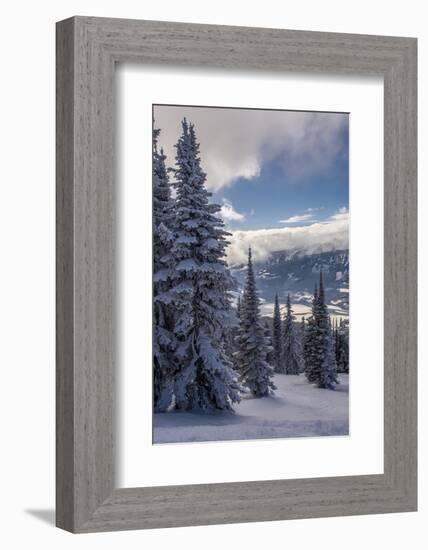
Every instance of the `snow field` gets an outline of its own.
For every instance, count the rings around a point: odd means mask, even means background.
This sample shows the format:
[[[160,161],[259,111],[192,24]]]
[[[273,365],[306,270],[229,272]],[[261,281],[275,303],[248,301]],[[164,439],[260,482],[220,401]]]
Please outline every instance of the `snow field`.
[[[255,398],[244,394],[242,401],[234,406],[235,414],[224,412],[206,415],[187,412],[174,412],[154,414],[153,443],[173,443],[236,440],[263,439],[298,437],[343,436],[349,433],[348,411],[349,383],[349,375],[339,374],[339,383],[335,390],[319,389],[308,383],[304,375],[289,375],[275,374],[274,382],[277,387],[274,397]]]

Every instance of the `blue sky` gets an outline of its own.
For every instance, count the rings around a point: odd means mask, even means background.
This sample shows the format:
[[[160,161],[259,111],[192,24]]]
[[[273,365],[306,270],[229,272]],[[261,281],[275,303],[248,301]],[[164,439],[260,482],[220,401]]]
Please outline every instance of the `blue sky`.
[[[164,147],[169,165],[173,166],[175,152],[174,145],[179,137],[181,120],[185,117],[195,125],[196,134],[200,143],[202,167],[207,172],[207,187],[213,194],[212,201],[222,205],[222,215],[228,229],[233,232],[232,243],[229,249],[229,259],[233,264],[242,260],[249,245],[253,246],[256,258],[263,259],[272,251],[296,247],[331,249],[337,247],[346,248],[348,240],[348,170],[349,116],[344,113],[327,113],[172,106],[154,106],[155,125],[161,129],[160,144]]]
[[[349,202],[348,189],[348,155],[347,132],[343,134],[343,151],[337,157],[327,173],[312,174],[295,183],[288,175],[286,165],[281,159],[274,159],[262,164],[260,175],[248,180],[244,178],[237,178],[231,186],[213,193],[213,201],[222,204],[232,204],[235,210],[244,217],[238,220],[229,219],[225,221],[229,228],[238,230],[307,225],[317,220],[322,221],[326,220],[342,207],[347,207]],[[287,224],[283,221],[292,219]],[[295,216],[297,221],[291,221]]]

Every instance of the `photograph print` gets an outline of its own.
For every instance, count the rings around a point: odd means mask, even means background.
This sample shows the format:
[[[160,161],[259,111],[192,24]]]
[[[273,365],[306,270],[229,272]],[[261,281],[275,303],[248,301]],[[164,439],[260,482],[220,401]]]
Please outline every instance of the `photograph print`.
[[[153,444],[307,437],[346,436],[349,431],[349,113],[252,109],[157,104],[153,105],[152,154],[153,202]]]

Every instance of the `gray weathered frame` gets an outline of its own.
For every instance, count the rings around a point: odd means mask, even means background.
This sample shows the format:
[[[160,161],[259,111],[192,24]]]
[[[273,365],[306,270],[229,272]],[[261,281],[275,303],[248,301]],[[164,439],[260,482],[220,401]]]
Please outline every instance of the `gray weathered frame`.
[[[83,532],[258,521],[374,513],[414,511],[417,506],[416,339],[416,162],[417,158],[416,39],[408,38],[327,33],[81,17],[75,17],[57,23],[57,526],[73,532]],[[385,295],[384,474],[376,475],[145,488],[116,489],[114,485],[114,375],[115,350],[114,303],[115,273],[114,261],[115,225],[113,98],[114,63],[129,62],[201,66],[248,70],[332,72],[343,74],[381,75],[384,79]]]

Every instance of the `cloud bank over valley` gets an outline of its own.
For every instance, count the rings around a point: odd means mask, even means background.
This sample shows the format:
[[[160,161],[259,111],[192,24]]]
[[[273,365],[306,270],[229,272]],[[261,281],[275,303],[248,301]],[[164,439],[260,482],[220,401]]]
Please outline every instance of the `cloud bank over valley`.
[[[349,245],[349,212],[345,207],[340,209],[328,219],[322,222],[317,222],[306,226],[263,229],[244,231],[234,231],[229,239],[230,244],[227,250],[227,260],[230,266],[245,264],[249,247],[251,247],[254,261],[259,262],[266,261],[272,252],[287,250],[299,249],[308,254],[319,252],[325,252],[333,250],[347,249]]]

